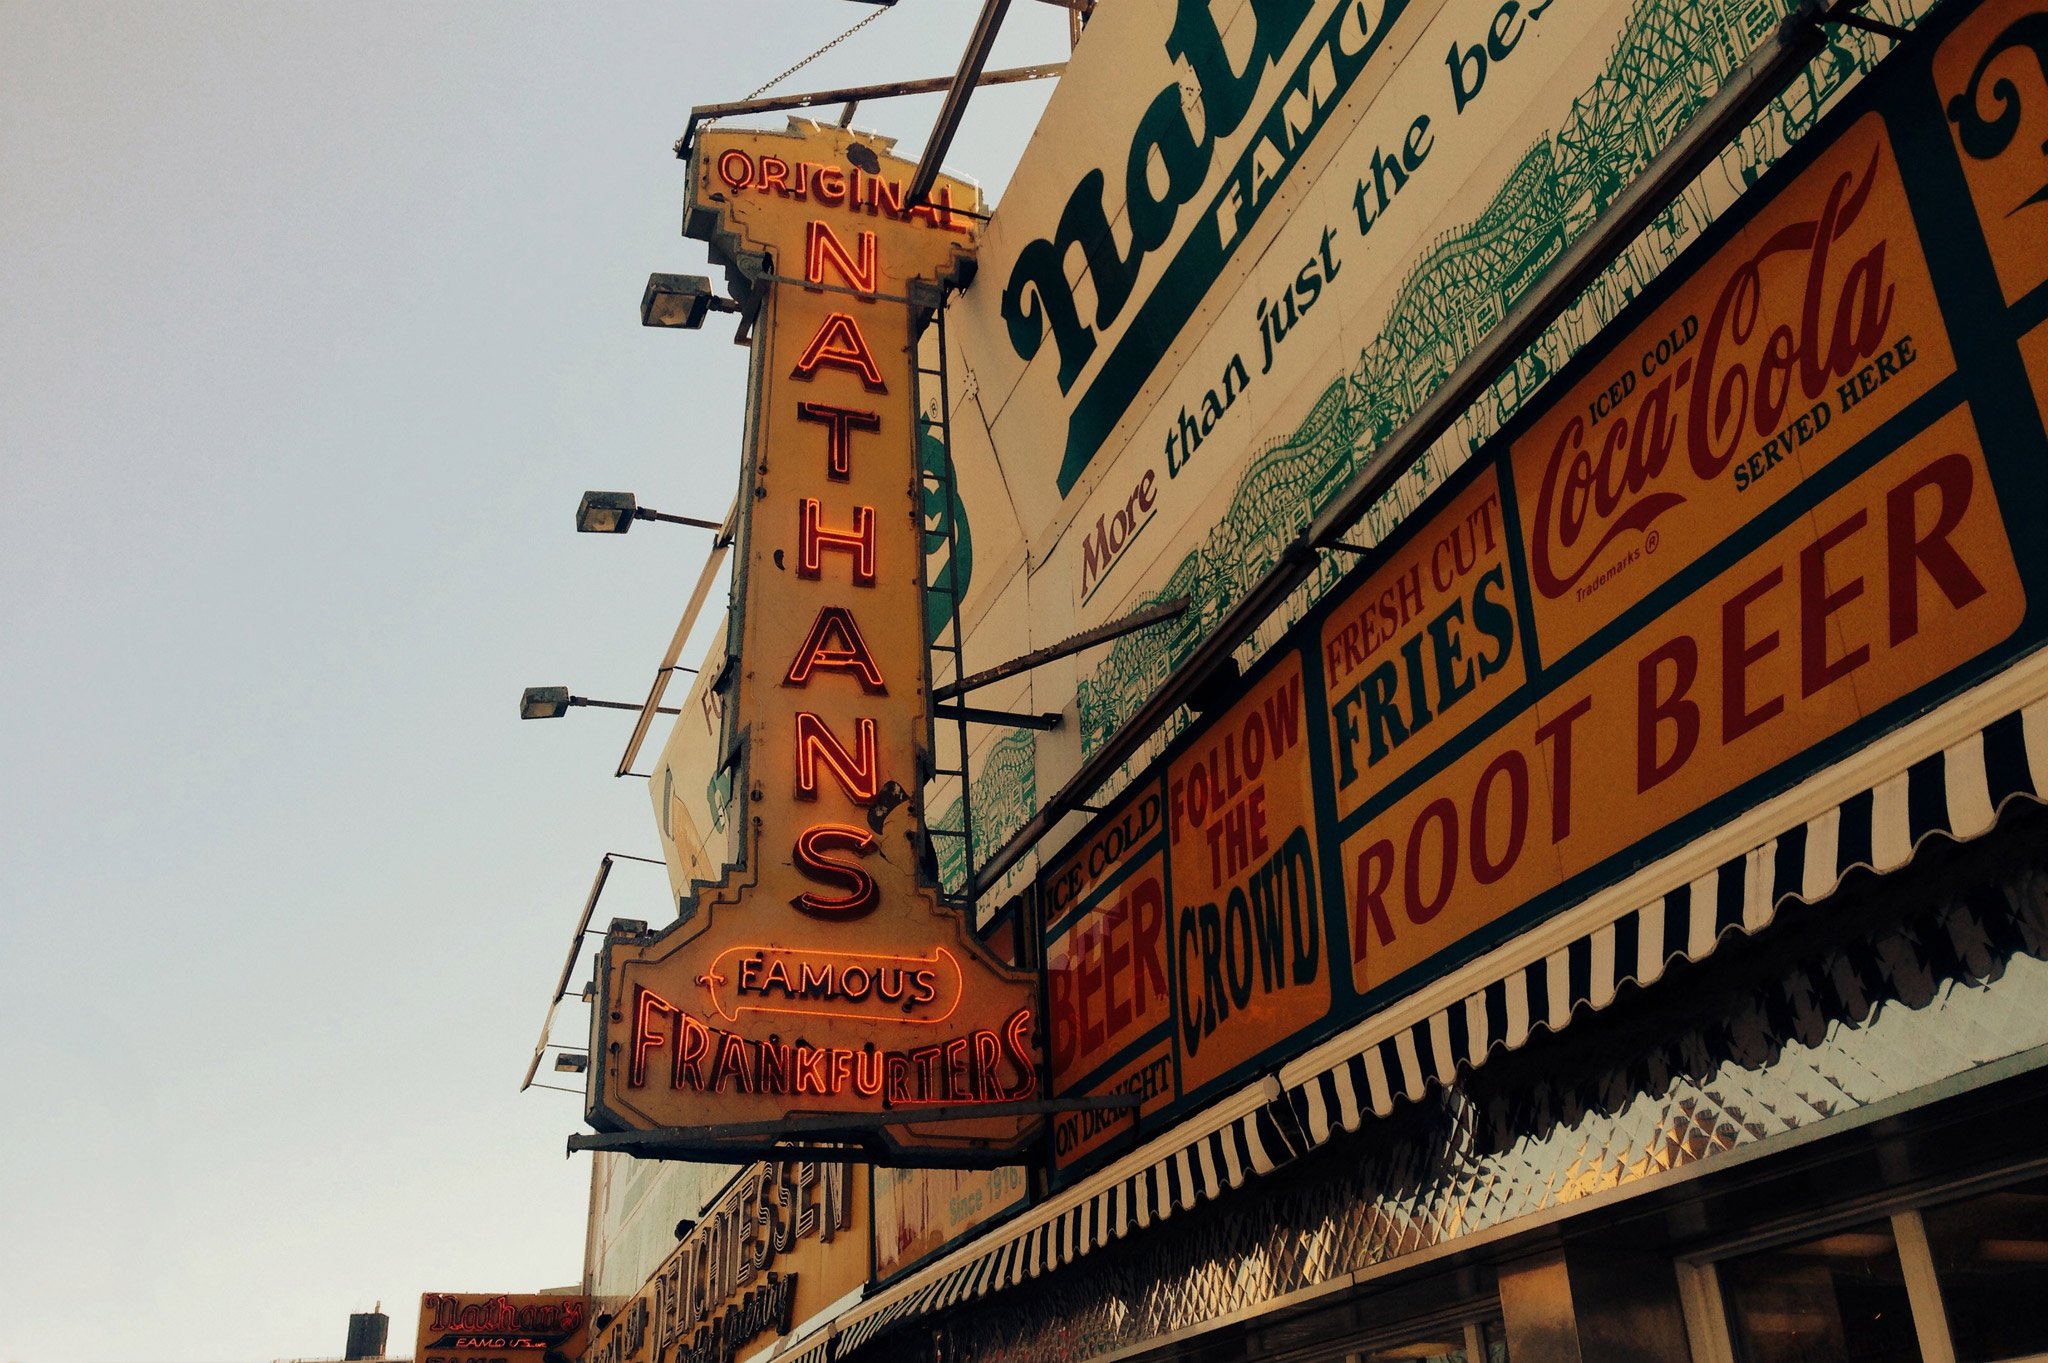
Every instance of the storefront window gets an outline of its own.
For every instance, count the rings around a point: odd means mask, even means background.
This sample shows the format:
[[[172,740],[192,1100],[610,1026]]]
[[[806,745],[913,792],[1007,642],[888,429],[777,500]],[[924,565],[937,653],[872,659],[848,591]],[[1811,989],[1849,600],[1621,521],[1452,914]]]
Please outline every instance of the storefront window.
[[[1890,1224],[1882,1221],[1851,1228],[1814,1240],[1730,1259],[1721,1266],[1722,1292],[1727,1303],[1737,1357],[1745,1363],[1920,1363],[1921,1358],[1897,1246]]]
[[[1502,1324],[1498,1319],[1440,1328],[1393,1344],[1377,1345],[1347,1356],[1347,1363],[1508,1363],[1507,1346]]]
[[[2048,1261],[2048,1178],[1983,1196],[1927,1209],[1922,1214],[1958,1363],[1996,1363],[2048,1354]]]

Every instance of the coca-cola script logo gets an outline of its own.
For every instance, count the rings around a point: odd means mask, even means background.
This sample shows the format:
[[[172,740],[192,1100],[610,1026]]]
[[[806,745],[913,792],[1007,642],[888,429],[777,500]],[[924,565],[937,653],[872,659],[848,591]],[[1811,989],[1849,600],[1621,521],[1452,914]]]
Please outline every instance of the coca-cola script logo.
[[[1885,274],[1886,242],[1881,238],[1840,269],[1837,245],[1855,226],[1868,203],[1880,158],[1876,148],[1859,176],[1845,171],[1832,180],[1818,215],[1776,229],[1727,279],[1698,337],[1697,352],[1665,366],[1646,354],[1641,372],[1656,375],[1632,407],[1615,407],[1596,451],[1587,447],[1587,415],[1579,412],[1564,424],[1544,470],[1535,504],[1530,564],[1535,587],[1547,598],[1561,597],[1606,558],[1605,551],[1622,536],[1644,532],[1691,495],[1677,485],[1686,469],[1702,484],[1718,479],[1733,462],[1806,409],[1789,410],[1795,390],[1810,406],[1882,348],[1895,293]],[[1797,311],[1766,329],[1764,319],[1785,316],[1780,301],[1797,294]],[[1685,457],[1675,464],[1670,456],[1682,435]]]

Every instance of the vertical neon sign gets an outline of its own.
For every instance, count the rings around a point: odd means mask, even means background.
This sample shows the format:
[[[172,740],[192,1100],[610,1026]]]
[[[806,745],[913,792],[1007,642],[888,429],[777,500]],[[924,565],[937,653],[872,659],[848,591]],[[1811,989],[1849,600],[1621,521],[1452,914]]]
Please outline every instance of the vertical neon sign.
[[[682,921],[658,933],[609,941],[603,955],[590,1121],[607,1129],[687,1128],[775,1118],[798,1111],[915,1112],[1016,1102],[1037,1096],[1038,1055],[1032,978],[997,964],[920,874],[929,861],[922,784],[932,764],[928,658],[925,654],[915,349],[931,308],[970,259],[979,198],[970,186],[942,178],[931,206],[903,207],[901,186],[912,170],[880,141],[835,128],[801,125],[789,133],[707,130],[696,147],[686,228],[747,283],[754,335],[726,711],[726,744],[745,789],[746,861],[689,897]],[[889,1128],[898,1147],[1016,1149],[1029,1133],[1019,1118]]]

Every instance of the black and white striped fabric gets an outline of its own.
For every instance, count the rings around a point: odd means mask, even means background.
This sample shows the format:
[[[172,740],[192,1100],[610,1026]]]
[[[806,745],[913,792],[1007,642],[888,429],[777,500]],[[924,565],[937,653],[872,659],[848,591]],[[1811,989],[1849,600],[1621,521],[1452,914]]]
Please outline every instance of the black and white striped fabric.
[[[2037,702],[1938,752],[1808,820],[1574,940],[1547,956],[1504,975],[1422,1020],[1392,1032],[1362,1027],[1348,1057],[1289,1087],[1289,1097],[1311,1144],[1322,1144],[1335,1129],[1357,1130],[1367,1114],[1385,1116],[1399,1100],[1421,1098],[1429,1083],[1451,1084],[1459,1066],[1478,1067],[1495,1048],[1519,1049],[1538,1027],[1561,1031],[1578,1008],[1605,1008],[1625,980],[1648,986],[1676,959],[1701,960],[1730,932],[1752,934],[1766,927],[1786,901],[1821,902],[1857,867],[1883,872],[1903,867],[1923,839],[1940,833],[1962,841],[1988,831],[2006,800],[2037,797],[2048,778],[2048,702]]]
[[[845,1360],[893,1322],[933,1313],[1046,1275],[1115,1240],[1165,1221],[1332,1138],[1456,1078],[1458,1066],[1477,1067],[1497,1048],[1519,1048],[1540,1028],[1562,1031],[1577,1010],[1605,1008],[1626,980],[1649,986],[1678,958],[1700,961],[1729,934],[1760,932],[1787,900],[1824,901],[1852,868],[1894,871],[1931,835],[1964,840],[1989,831],[2006,802],[2041,797],[2048,784],[2048,698],[2010,714],[1709,870],[1583,933],[1537,961],[1508,967],[1487,983],[1423,1019],[1396,1028],[1373,1018],[1323,1049],[1343,1056],[1285,1084],[1270,1077],[1101,1174],[1018,1218],[840,1319],[832,1339],[831,1358]]]
[[[1257,1094],[1261,1105],[1201,1132],[1186,1134],[1132,1172],[1090,1192],[1090,1184],[1045,1208],[1047,1215],[1027,1215],[982,1251],[950,1265],[909,1293],[886,1302],[845,1324],[837,1339],[834,1358],[845,1359],[891,1322],[930,1313],[1046,1275],[1111,1241],[1148,1228],[1272,1170],[1300,1151],[1301,1137],[1286,1130],[1289,1120],[1277,1082],[1269,1080]]]

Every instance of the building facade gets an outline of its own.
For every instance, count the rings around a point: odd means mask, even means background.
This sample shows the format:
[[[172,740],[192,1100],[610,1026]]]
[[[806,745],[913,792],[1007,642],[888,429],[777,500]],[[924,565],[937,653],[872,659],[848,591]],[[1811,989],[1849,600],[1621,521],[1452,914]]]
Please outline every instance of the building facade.
[[[2047,1356],[2048,1029],[2048,565],[2048,11],[2035,0],[1867,8],[1874,31],[1762,4],[1189,4],[1101,8],[979,247],[980,272],[927,332],[951,384],[920,399],[945,456],[932,470],[962,645],[932,676],[937,685],[1146,605],[1187,598],[1175,620],[992,686],[975,702],[1064,713],[1062,729],[937,741],[932,828],[977,831],[935,851],[932,870],[1016,965],[1039,967],[1044,1093],[1127,1104],[1056,1112],[1026,1163],[988,1173],[598,1164],[587,1289],[605,1314],[590,1351],[608,1359],[1228,1360],[2013,1360]],[[1574,253],[1599,240],[1663,154],[1776,44],[1797,51],[1774,98],[1475,390],[1482,395],[1340,534],[1303,538]],[[1034,817],[1282,564],[1313,552],[1313,567],[1210,684],[1073,814],[1034,834]],[[814,1253],[800,1306],[753,1307],[781,1253]]]

